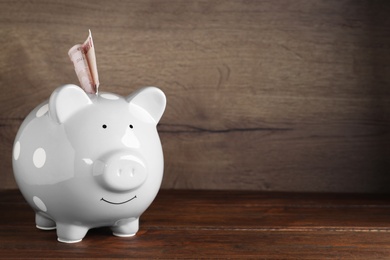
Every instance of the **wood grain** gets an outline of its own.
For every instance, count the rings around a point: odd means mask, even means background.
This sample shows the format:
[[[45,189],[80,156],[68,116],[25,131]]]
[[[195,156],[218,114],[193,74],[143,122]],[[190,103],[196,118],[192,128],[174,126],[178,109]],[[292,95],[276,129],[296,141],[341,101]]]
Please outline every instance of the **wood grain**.
[[[55,231],[43,231],[35,228],[33,213],[17,191],[0,192],[0,202],[3,212],[0,216],[0,259],[54,258],[71,259],[75,258],[92,259],[122,258],[153,259],[159,258],[170,259],[219,258],[292,259],[388,259],[390,251],[390,230],[389,225],[390,197],[381,195],[288,193],[265,193],[242,191],[229,191],[161,190],[153,204],[141,217],[140,230],[134,238],[115,238],[107,227],[90,230],[82,242],[75,244],[65,244],[57,242]]]
[[[379,192],[386,192],[390,183],[389,169],[390,79],[390,3],[386,1],[326,1],[322,0],[234,1],[178,1],[174,0],[154,1],[35,1],[0,1],[0,92],[0,134],[1,138],[0,165],[6,174],[0,175],[0,189],[11,189],[16,187],[11,171],[11,148],[18,126],[31,109],[49,96],[53,89],[64,83],[78,83],[66,51],[74,44],[83,41],[89,28],[93,32],[102,91],[108,91],[126,95],[141,86],[157,85],[166,93],[168,100],[167,109],[159,125],[165,155],[166,167],[163,187],[179,189],[224,189],[288,191]]]

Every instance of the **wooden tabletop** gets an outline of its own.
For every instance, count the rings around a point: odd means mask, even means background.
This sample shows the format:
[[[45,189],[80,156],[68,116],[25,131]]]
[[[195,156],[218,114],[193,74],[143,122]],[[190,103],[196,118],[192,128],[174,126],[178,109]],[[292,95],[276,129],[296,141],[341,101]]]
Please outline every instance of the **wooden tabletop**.
[[[84,258],[180,258],[250,258],[273,259],[390,259],[390,195],[321,194],[299,193],[266,193],[239,191],[209,191],[161,190],[153,204],[141,217],[140,230],[134,238],[121,238],[113,236],[108,228],[91,229],[81,243],[67,244],[57,242],[55,231],[43,231],[35,228],[33,212],[17,190],[0,192],[0,258],[10,259],[15,258]]]

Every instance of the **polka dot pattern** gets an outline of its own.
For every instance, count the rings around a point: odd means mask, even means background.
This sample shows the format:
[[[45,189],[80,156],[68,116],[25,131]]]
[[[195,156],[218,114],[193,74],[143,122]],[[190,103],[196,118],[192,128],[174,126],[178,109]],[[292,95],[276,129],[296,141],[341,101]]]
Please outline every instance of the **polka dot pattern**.
[[[18,159],[20,155],[21,148],[20,143],[21,142],[17,141],[14,146],[13,153],[14,160],[18,160]]]
[[[43,167],[46,161],[46,153],[44,149],[43,148],[39,148],[37,149],[36,149],[33,155],[33,162],[35,167],[39,168]]]
[[[104,93],[99,96],[105,99],[111,100],[115,100],[119,99],[119,97],[113,94],[108,93]]]
[[[40,117],[47,113],[49,109],[48,104],[43,105],[39,110],[38,108],[38,111],[36,113],[36,117]]]
[[[47,208],[43,201],[38,197],[36,196],[34,196],[33,199],[34,202],[37,207],[42,211],[46,212],[47,210]]]
[[[92,165],[93,163],[92,159],[88,158],[83,158],[85,159],[81,159],[88,165]]]

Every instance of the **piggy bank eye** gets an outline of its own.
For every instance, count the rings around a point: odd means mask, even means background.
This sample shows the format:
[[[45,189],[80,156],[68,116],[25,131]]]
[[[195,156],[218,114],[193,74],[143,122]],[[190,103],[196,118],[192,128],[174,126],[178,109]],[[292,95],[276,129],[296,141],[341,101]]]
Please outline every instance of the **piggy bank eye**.
[[[132,129],[133,129],[133,125],[131,124],[128,126]]]
[[[106,126],[108,125],[104,124],[103,123],[102,128],[106,129],[108,127]]]

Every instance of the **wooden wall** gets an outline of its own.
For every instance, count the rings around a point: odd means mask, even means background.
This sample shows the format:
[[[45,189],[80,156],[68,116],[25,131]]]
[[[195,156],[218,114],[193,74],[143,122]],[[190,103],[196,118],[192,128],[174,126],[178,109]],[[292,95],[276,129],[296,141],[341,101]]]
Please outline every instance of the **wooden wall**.
[[[126,95],[141,86],[152,85],[158,86],[166,93],[168,102],[166,111],[159,125],[166,163],[163,188],[186,189],[237,189],[271,191],[390,192],[390,1],[352,0],[272,0],[265,1],[203,0],[184,1],[176,0],[148,1],[142,0],[84,1],[40,0],[22,1],[0,0],[0,169],[0,190],[17,188],[12,175],[11,160],[12,143],[19,125],[31,109],[48,97],[57,86],[67,83],[79,84],[66,52],[70,47],[85,40],[89,28],[93,32],[102,91],[108,91]]]

